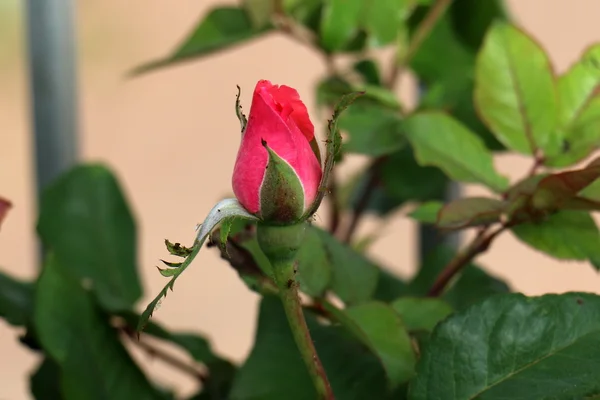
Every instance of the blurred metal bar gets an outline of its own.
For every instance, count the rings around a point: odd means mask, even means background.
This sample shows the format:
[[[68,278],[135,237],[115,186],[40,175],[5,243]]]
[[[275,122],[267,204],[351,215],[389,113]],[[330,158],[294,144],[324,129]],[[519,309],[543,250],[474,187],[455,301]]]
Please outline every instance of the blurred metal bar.
[[[26,23],[29,60],[29,77],[35,145],[37,189],[39,194],[44,187],[76,162],[78,150],[77,139],[77,113],[75,51],[75,42],[73,25],[74,17],[74,0],[26,0]]]
[[[445,233],[443,234],[432,225],[418,225],[418,239],[419,263],[426,259],[428,255],[440,245],[444,245],[451,249],[456,250],[460,247],[460,242],[461,238],[459,232]],[[458,183],[453,181],[449,181],[446,187],[446,192],[444,197],[442,200],[445,204],[461,197],[461,185]]]
[[[432,225],[423,224],[418,226],[418,259],[419,263],[423,262],[431,252],[435,250],[439,245],[444,245],[451,249],[455,250],[459,249],[461,240],[459,232],[447,233],[442,234],[439,229],[437,229]],[[443,198],[440,200],[446,203],[459,199],[461,195],[461,185],[457,182],[448,180]],[[418,88],[418,96],[422,96],[427,89],[425,84],[419,81]]]

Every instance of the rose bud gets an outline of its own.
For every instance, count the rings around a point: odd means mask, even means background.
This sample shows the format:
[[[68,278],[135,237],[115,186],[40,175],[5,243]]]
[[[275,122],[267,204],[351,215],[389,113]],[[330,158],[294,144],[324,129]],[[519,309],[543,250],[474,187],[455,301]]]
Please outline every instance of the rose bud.
[[[310,119],[306,108],[295,89],[282,85],[272,85],[268,80],[262,80],[257,83],[254,93],[247,124],[243,134],[234,169],[232,181],[233,190],[238,200],[244,208],[264,221],[282,224],[298,222],[304,213],[316,198],[322,174],[319,152],[314,133],[314,127]]]

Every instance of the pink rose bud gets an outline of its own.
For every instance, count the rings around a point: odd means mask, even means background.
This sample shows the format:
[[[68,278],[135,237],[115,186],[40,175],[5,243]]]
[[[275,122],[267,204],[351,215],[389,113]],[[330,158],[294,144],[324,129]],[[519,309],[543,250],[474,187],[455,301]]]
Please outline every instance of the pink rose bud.
[[[287,86],[272,85],[268,80],[262,80],[257,83],[253,96],[248,122],[243,134],[234,169],[232,181],[233,190],[240,203],[251,213],[265,221],[279,223],[297,222],[316,197],[322,174],[314,132],[314,128],[307,111],[296,90]]]

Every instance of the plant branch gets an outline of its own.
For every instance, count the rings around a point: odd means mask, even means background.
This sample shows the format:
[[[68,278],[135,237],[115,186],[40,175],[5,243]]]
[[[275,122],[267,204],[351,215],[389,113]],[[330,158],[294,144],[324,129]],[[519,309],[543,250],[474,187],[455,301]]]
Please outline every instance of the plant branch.
[[[302,305],[298,293],[298,283],[295,277],[295,264],[289,264],[287,265],[273,265],[273,271],[287,318],[295,341],[301,355],[304,360],[318,395],[319,400],[334,400],[334,395],[329,382],[325,371],[319,358],[304,317]]]
[[[424,41],[429,35],[452,1],[453,0],[437,0],[430,8],[427,14],[416,29],[410,41],[406,52],[401,56],[396,56],[394,59],[394,65],[387,85],[390,90],[394,88],[402,72],[410,62]]]
[[[444,268],[438,276],[428,293],[428,297],[437,297],[441,295],[451,280],[467,265],[478,255],[486,251],[494,239],[508,227],[504,224],[492,232],[489,228],[482,229],[468,246],[457,254]]]
[[[295,225],[286,225],[274,226],[259,223],[257,227],[257,239],[259,246],[271,264],[272,272],[292,335],[311,378],[319,400],[334,400],[334,395],[327,376],[316,350],[307,325],[298,291],[299,284],[296,278],[296,272],[297,264],[296,257],[304,239],[307,225],[305,221]]]
[[[528,178],[533,176],[537,173],[538,169],[542,166],[545,160],[543,154],[539,150],[535,152],[534,158],[534,162],[527,175]]]
[[[137,338],[137,331],[126,326],[118,329],[122,332],[130,339],[132,343],[144,351],[148,355],[161,361],[189,375],[203,383],[208,380],[208,376],[194,364],[189,364],[160,349],[155,347],[149,343]]]

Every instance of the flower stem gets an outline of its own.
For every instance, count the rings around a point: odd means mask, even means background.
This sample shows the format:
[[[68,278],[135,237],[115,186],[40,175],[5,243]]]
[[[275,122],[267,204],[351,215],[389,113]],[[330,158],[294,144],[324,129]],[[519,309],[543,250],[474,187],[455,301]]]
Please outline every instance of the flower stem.
[[[319,400],[334,400],[335,398],[325,371],[317,353],[306,322],[298,293],[298,283],[296,279],[296,255],[304,237],[305,223],[292,226],[270,226],[259,224],[257,228],[257,237],[259,245],[271,263],[273,274],[291,331],[299,351],[304,361],[317,393]]]

